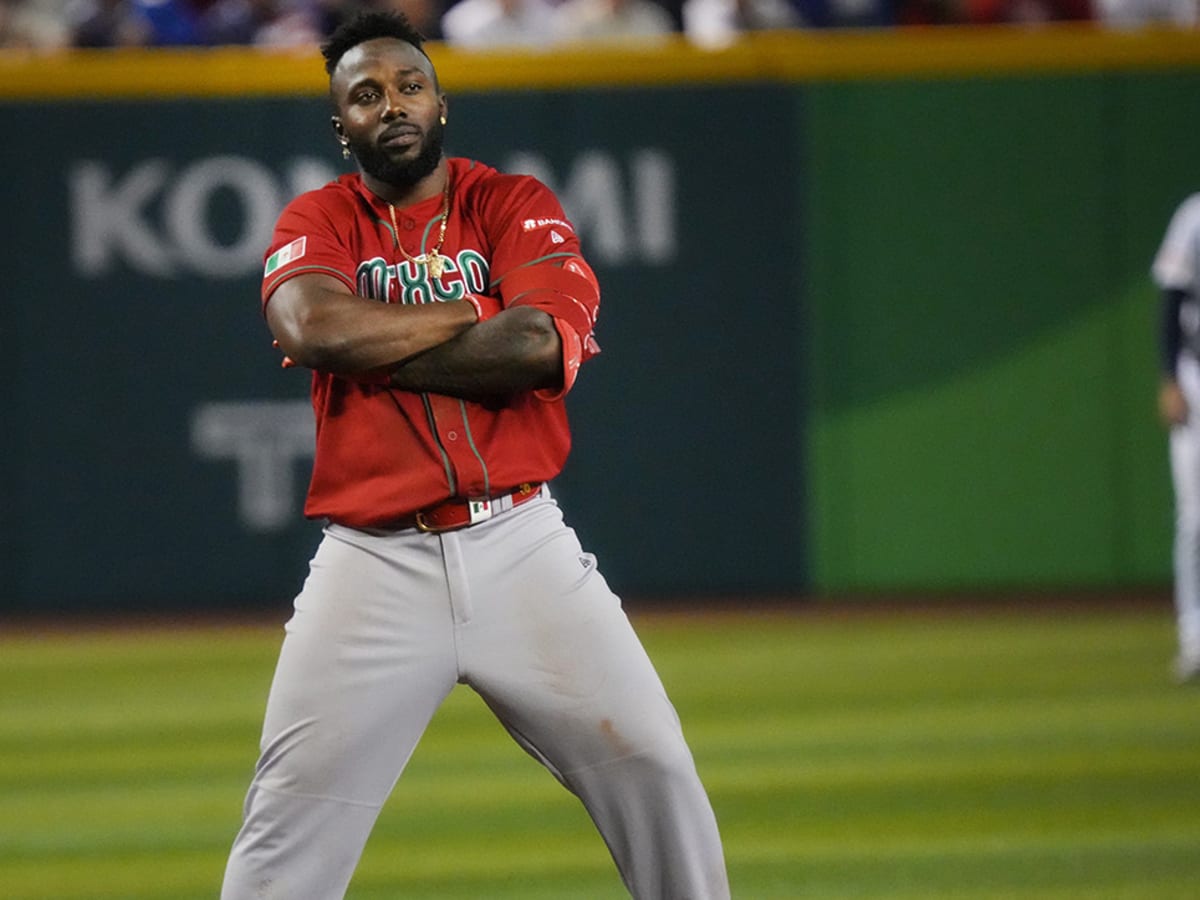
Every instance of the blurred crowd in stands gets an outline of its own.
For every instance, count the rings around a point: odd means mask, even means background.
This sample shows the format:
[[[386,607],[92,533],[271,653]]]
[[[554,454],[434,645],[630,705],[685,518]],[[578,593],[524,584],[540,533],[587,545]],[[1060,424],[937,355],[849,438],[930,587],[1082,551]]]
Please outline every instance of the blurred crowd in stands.
[[[746,32],[795,28],[872,28],[908,25],[1035,23],[1054,21],[1090,21],[1113,27],[1162,26],[1196,28],[1200,0],[0,0],[0,48],[19,48],[28,52],[53,51],[72,47],[248,45],[282,48],[317,45],[343,19],[363,7],[399,9],[429,38],[462,48],[544,48],[567,42],[652,42],[680,34],[701,47],[725,47]]]

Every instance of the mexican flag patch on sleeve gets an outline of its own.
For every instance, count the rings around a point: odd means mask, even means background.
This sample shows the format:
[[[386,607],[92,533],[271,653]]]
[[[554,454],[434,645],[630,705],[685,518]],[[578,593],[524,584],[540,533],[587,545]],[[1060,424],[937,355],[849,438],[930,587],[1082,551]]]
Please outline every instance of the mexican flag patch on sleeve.
[[[281,248],[267,258],[265,266],[264,275],[268,275],[284,265],[304,256],[306,248],[306,237],[300,237]]]

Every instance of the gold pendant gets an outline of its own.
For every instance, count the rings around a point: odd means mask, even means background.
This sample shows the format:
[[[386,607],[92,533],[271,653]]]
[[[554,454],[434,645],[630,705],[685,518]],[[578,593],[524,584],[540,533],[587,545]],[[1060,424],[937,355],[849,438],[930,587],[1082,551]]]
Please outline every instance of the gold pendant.
[[[440,278],[443,272],[444,266],[444,258],[439,255],[438,251],[434,248],[426,257],[429,273],[432,278]]]

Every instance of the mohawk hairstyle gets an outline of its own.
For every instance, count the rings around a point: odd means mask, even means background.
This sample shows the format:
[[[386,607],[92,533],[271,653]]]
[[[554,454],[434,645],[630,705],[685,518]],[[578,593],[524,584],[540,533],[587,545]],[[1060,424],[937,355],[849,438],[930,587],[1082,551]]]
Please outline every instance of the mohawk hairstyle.
[[[326,72],[331,75],[344,54],[360,43],[378,38],[393,38],[409,43],[428,58],[422,46],[426,39],[401,12],[365,11],[341,23],[320,48],[325,61]]]

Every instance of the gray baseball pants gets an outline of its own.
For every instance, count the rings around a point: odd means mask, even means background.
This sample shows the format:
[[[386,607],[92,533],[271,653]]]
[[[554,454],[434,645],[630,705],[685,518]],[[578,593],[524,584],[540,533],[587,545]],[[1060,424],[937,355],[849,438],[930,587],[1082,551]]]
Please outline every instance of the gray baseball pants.
[[[730,896],[717,824],[670,700],[617,599],[548,494],[466,529],[440,534],[356,530],[331,524],[326,530],[286,631],[267,705],[260,756],[225,874],[221,900],[332,900],[343,897],[378,814],[438,707],[458,682],[478,692],[516,741],[581,799],[612,854],[627,889],[638,900],[721,900]]]
[[[1180,664],[1185,668],[1200,663],[1200,364],[1191,354],[1182,354],[1178,363],[1178,379],[1188,404],[1189,411],[1188,422],[1170,429],[1169,449],[1175,501],[1174,574],[1174,591]]]

